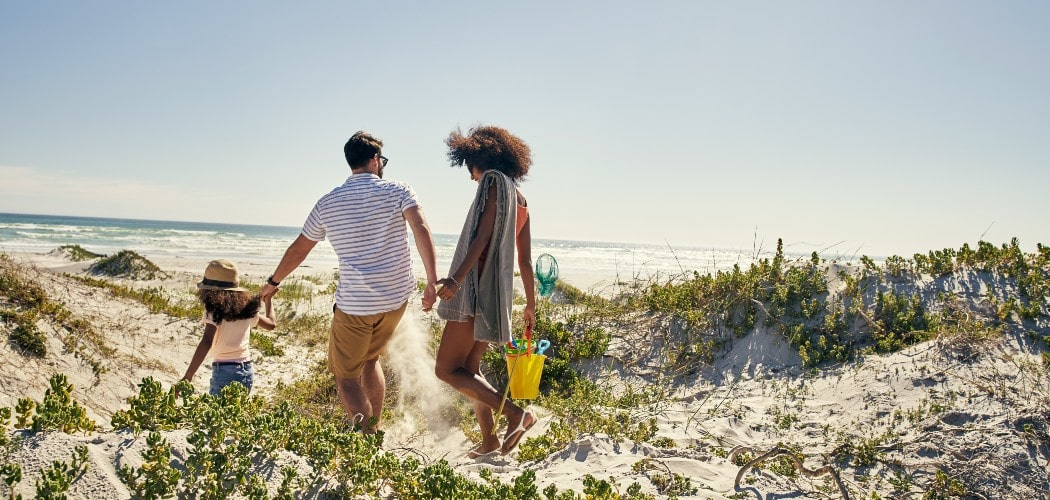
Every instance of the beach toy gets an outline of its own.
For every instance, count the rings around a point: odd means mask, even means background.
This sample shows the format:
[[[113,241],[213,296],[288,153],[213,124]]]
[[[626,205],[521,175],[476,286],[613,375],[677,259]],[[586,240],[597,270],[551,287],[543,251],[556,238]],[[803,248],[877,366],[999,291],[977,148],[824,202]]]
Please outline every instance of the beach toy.
[[[534,399],[538,398],[540,381],[546,356],[539,354],[526,353],[522,354],[515,354],[507,353],[506,358],[508,368],[510,396],[514,399]]]
[[[506,359],[509,380],[508,385],[510,396],[514,399],[534,399],[538,396],[540,380],[546,356],[538,352],[532,353],[533,347],[531,327],[527,327],[524,333],[524,341],[515,343],[520,347],[515,350],[508,349],[505,355]],[[549,348],[550,342],[544,339],[536,347],[542,346],[543,351]]]
[[[549,254],[544,253],[538,257],[535,266],[535,271],[536,279],[540,282],[539,291],[541,296],[546,297],[553,293],[554,286],[559,274],[558,264],[555,258]]]
[[[549,340],[543,339],[545,340],[541,340],[537,343],[536,354],[539,355],[543,355],[545,351],[549,348],[551,344]]]

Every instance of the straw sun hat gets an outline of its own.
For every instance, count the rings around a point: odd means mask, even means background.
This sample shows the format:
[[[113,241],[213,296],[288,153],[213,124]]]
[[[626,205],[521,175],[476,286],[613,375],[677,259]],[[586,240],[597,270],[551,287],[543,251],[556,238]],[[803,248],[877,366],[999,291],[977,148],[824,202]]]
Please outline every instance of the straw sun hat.
[[[238,270],[235,264],[225,259],[218,259],[210,262],[205,271],[203,280],[197,285],[198,289],[236,291],[245,291],[239,285]]]

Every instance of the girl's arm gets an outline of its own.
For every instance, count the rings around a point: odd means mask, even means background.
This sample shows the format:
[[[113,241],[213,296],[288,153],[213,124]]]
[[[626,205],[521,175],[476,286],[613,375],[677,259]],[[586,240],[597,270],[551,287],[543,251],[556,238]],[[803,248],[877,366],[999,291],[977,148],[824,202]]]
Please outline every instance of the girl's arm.
[[[516,244],[518,255],[518,264],[526,298],[526,305],[524,309],[524,318],[525,327],[527,328],[535,325],[535,310],[536,306],[535,295],[535,280],[531,257],[531,240],[530,229],[531,217],[526,220],[521,231],[517,236],[516,240]]]
[[[470,270],[474,267],[491,238],[494,227],[496,212],[496,186],[490,185],[481,217],[478,226],[477,232],[467,251],[466,255],[460,267],[451,277],[437,281],[441,287],[438,291],[438,296],[444,300],[452,298],[460,289]]]
[[[211,348],[216,330],[216,326],[212,324],[206,324],[203,336],[196,349],[185,374],[182,380],[192,381],[193,377]]]
[[[277,322],[272,302],[273,294],[262,297],[262,302],[265,307],[265,316],[259,318],[258,325],[261,328],[269,331],[274,329],[277,325]]]

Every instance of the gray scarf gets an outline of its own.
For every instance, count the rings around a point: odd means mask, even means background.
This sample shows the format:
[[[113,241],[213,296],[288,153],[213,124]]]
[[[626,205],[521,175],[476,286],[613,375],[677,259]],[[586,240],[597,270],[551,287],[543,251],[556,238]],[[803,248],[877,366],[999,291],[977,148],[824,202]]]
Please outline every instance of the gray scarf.
[[[458,293],[452,299],[439,303],[438,316],[449,321],[465,321],[474,317],[474,340],[495,343],[507,343],[512,339],[511,322],[515,252],[516,202],[516,190],[513,180],[504,174],[495,170],[487,170],[481,178],[475,198],[470,208],[453,257],[449,274],[454,273],[461,265],[476,234],[490,186],[495,186],[496,202],[496,214],[492,234],[487,251],[484,268],[479,270],[477,265],[469,272]]]

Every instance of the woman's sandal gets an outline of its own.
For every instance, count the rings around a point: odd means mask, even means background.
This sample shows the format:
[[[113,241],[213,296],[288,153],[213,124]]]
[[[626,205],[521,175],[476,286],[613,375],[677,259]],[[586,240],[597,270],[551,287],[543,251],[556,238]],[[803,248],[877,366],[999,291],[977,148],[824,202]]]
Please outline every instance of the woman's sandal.
[[[536,424],[538,420],[536,416],[529,410],[525,410],[517,427],[506,438],[501,449],[502,455],[506,455],[512,452],[516,447],[526,431]],[[526,420],[531,416],[531,423],[525,425]]]
[[[493,457],[499,455],[501,451],[501,448],[497,448],[486,452],[481,452],[480,448],[484,445],[480,444],[472,449],[467,453],[467,457],[475,460],[485,458]]]

